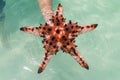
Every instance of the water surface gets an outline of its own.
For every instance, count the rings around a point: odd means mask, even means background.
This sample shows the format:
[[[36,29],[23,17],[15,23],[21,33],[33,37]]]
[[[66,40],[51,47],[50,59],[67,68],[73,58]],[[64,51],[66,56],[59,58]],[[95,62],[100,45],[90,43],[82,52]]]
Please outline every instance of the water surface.
[[[19,28],[26,25],[30,25],[39,26],[40,23],[44,23],[44,20],[39,8],[38,4],[36,0],[3,0],[6,2],[5,3],[1,0],[0,4],[4,5],[1,7],[0,5],[0,60],[0,80],[119,80],[120,68],[120,62],[119,64],[120,56],[120,32],[119,28],[120,16],[120,11],[119,6],[120,1],[116,0],[63,0],[58,0],[60,1],[53,0],[53,7],[54,11],[59,2],[60,3],[64,6],[64,15],[68,22],[68,20],[70,20],[78,22],[79,24],[83,24],[96,23],[99,25],[94,31],[84,34],[83,34],[76,38],[76,44],[78,45],[77,49],[81,52],[81,54],[89,64],[90,70],[86,70],[81,67],[70,55],[66,54],[61,51],[51,59],[45,70],[42,74],[37,74],[38,66],[41,61],[44,51],[41,41],[42,41],[42,38],[28,34],[25,33],[20,31]],[[2,13],[2,18],[1,16]]]

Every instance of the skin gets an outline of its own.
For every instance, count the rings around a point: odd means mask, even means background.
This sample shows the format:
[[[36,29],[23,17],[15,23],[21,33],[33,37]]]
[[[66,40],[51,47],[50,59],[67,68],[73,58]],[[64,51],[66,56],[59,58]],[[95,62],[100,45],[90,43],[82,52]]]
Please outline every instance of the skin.
[[[51,1],[52,0],[38,0],[38,3],[41,11],[44,17],[46,23],[47,22],[50,20],[48,19],[52,19],[51,18],[54,14],[52,10]]]
[[[39,73],[43,72],[43,71],[45,68],[47,64],[54,54],[55,54],[60,50],[69,54],[84,68],[89,69],[89,67],[85,60],[83,58],[80,54],[80,53],[76,48],[77,46],[75,44],[75,38],[80,34],[81,34],[94,30],[97,26],[97,24],[92,24],[78,25],[78,24],[71,21],[71,19],[68,23],[66,22],[64,17],[63,16],[63,8],[61,4],[59,4],[56,10],[56,11],[52,17],[47,23],[43,24],[42,24],[38,27],[31,26],[25,27],[20,28],[20,30],[24,31],[25,32],[33,34],[39,36],[43,37],[43,41],[42,42],[44,46],[45,50],[45,53],[43,57],[42,62],[39,67],[38,72]]]

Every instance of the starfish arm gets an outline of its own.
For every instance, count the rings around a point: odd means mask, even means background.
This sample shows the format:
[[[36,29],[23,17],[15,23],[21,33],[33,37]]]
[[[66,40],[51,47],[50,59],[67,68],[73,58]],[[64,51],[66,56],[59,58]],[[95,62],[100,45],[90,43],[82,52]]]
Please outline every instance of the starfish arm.
[[[52,56],[53,55],[49,52],[46,52],[44,56],[43,57],[42,63],[41,63],[39,67],[38,72],[39,73],[43,72],[43,71],[50,60]]]
[[[89,66],[88,65],[82,57],[79,52],[79,50],[78,52],[75,48],[75,46],[72,42],[66,45],[66,44],[63,45],[62,50],[65,52],[69,53],[81,66],[87,69],[89,69]]]
[[[39,28],[37,27],[31,26],[27,26],[29,27],[21,27],[20,30],[25,32],[28,33],[33,34],[39,36],[40,35],[38,31]]]
[[[73,50],[69,53],[80,65],[86,69],[89,69],[89,67],[85,60],[83,58],[80,54],[78,50],[77,52],[77,50],[73,48]]]
[[[56,43],[54,42],[55,40],[56,39],[52,37],[51,39],[53,40],[49,40],[45,39],[42,41],[44,45],[45,50],[45,54],[43,58],[42,63],[40,65],[39,70],[38,68],[38,73],[41,73],[45,68],[47,64],[53,55],[57,53],[58,52],[58,48]]]
[[[80,25],[78,33],[80,33],[80,34],[88,32],[94,30],[97,26],[99,24],[90,24],[88,25]]]
[[[56,10],[55,15],[63,15],[63,8],[61,4],[59,4]]]

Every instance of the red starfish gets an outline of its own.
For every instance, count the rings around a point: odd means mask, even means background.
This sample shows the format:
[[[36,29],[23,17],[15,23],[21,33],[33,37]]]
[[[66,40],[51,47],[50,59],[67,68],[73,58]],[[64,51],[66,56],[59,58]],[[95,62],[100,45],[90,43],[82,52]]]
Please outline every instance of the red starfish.
[[[48,22],[44,24],[42,24],[38,27],[31,26],[29,27],[23,27],[19,29],[25,32],[40,36],[44,38],[42,42],[44,46],[45,50],[45,54],[43,58],[42,62],[39,67],[38,72],[39,73],[41,73],[45,68],[49,60],[51,59],[52,55],[56,54],[59,50],[63,50],[63,52],[69,53],[81,66],[87,69],[89,69],[88,65],[87,64],[76,49],[75,40],[74,41],[75,37],[76,37],[80,34],[90,31],[96,28],[97,26],[97,24],[81,25],[76,24],[78,23],[74,23],[70,21],[68,22],[70,23],[66,23],[65,20],[65,18],[63,16],[63,8],[61,4],[59,4],[55,13],[49,21],[50,22]]]

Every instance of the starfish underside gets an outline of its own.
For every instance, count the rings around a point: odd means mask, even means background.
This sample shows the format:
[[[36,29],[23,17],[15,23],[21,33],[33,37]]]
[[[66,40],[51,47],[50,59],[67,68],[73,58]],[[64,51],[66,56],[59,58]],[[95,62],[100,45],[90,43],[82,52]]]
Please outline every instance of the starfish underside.
[[[76,37],[80,34],[90,31],[96,28],[97,26],[97,24],[77,25],[79,24],[71,22],[71,20],[67,23],[65,22],[65,18],[63,16],[63,8],[61,4],[59,4],[56,10],[56,11],[50,20],[44,24],[40,24],[40,26],[39,27],[29,26],[28,27],[26,26],[19,29],[25,32],[30,33],[35,35],[40,36],[44,38],[42,42],[44,46],[45,50],[45,52],[42,62],[39,67],[38,72],[39,73],[41,73],[45,68],[50,59],[51,59],[52,55],[56,54],[59,50],[63,50],[63,52],[69,53],[81,66],[87,69],[89,69],[88,65],[82,57],[79,52],[76,48],[77,46],[75,44],[75,37]]]

